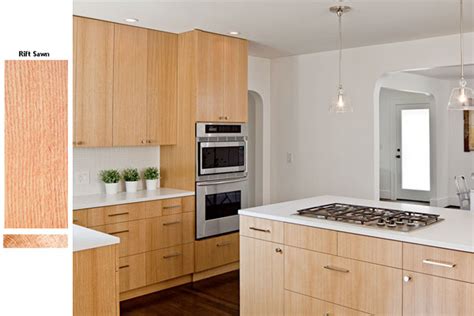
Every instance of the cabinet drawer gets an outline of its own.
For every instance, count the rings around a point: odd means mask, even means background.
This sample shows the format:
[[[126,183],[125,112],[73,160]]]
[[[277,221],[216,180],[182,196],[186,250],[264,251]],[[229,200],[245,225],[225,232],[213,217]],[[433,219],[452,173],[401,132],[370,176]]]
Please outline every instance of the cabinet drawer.
[[[119,256],[122,257],[144,252],[146,249],[145,245],[146,239],[146,224],[145,220],[140,220],[138,221],[133,221],[121,223],[105,225],[105,232],[112,235],[116,236],[120,238],[119,251]]]
[[[473,277],[473,270],[474,260],[472,254],[458,251],[449,250],[426,246],[404,243],[403,246],[403,269],[413,271],[464,281],[469,282],[474,282]]]
[[[281,222],[264,219],[246,216],[240,216],[240,234],[244,236],[275,242],[278,243],[283,243],[283,237],[284,233],[283,222]]]
[[[155,283],[192,273],[193,272],[194,258],[194,250],[193,243],[189,243],[178,246],[152,251],[146,253],[146,280],[147,285]]]
[[[209,269],[230,263],[235,262],[239,260],[239,237],[238,233],[230,234],[198,241],[195,242],[195,249],[196,253],[195,260],[195,271],[197,272]]]
[[[126,204],[107,207],[95,208],[88,210],[88,226],[91,227],[128,221],[141,219],[145,218],[145,203],[132,203],[130,204]]]
[[[404,271],[405,276],[410,277],[409,281],[403,283],[403,316],[434,315],[438,316],[452,315],[474,315],[474,305],[472,301],[474,297],[473,289],[474,285],[467,283],[419,273]]]
[[[315,252],[303,249],[285,246],[285,289],[357,310],[379,315],[402,315],[402,270]]]
[[[400,242],[352,234],[342,233],[338,233],[338,255],[344,257],[393,267],[400,268],[402,267],[402,243]]]
[[[145,217],[148,218],[163,216],[182,213],[183,211],[182,200],[180,197],[175,199],[169,199],[145,202]]]
[[[124,292],[133,289],[145,286],[146,285],[145,272],[145,253],[136,255],[119,258],[119,274],[120,292]]]
[[[86,209],[82,209],[84,210],[77,210],[73,211],[73,224],[74,224],[86,227],[88,226],[87,222],[88,210]]]
[[[183,225],[182,214],[175,214],[177,215],[172,215],[157,217],[146,219],[147,239],[147,250],[155,250],[181,244],[183,239]]]
[[[288,224],[284,224],[284,241],[285,245],[293,246],[336,255],[337,253],[337,233],[333,231],[300,225]]]
[[[317,315],[346,316],[369,316],[370,314],[365,313],[337,305],[327,302],[289,291],[285,291],[285,315],[292,316],[290,315],[307,316]]]

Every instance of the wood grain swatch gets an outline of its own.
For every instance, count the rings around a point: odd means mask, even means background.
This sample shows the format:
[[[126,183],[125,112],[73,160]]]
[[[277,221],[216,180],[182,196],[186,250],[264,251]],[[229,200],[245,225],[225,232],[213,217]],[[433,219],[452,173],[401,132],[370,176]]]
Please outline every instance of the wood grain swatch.
[[[21,234],[14,235],[10,235],[6,234],[8,235],[4,235],[4,248],[66,248],[68,243],[68,235],[43,235],[39,234],[31,235],[19,235]]]
[[[67,152],[68,138],[67,115],[67,61],[5,61],[5,207],[5,228],[67,228],[67,192],[68,188],[67,167]]]

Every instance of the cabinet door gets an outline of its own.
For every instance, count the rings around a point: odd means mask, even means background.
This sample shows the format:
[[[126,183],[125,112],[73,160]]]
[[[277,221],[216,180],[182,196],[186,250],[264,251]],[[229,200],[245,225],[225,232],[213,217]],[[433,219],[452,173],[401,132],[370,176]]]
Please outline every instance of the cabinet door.
[[[403,316],[419,316],[466,315],[474,315],[474,310],[472,301],[473,297],[473,285],[465,282],[458,281],[417,273],[404,271],[404,276],[411,278],[408,280],[404,279],[403,288]]]
[[[247,41],[229,37],[224,37],[224,100],[223,105],[224,109],[223,114],[225,121],[234,122],[247,122],[248,118],[248,86],[247,82],[248,78],[248,58]]]
[[[111,224],[105,225],[105,232],[120,238],[119,251],[119,256],[122,257],[140,253],[144,252],[146,247],[146,220],[137,220],[139,221],[134,221]]]
[[[163,145],[176,144],[177,122],[177,35],[158,31],[148,30],[148,36],[147,47],[148,51],[147,58],[147,141],[148,145]]]
[[[238,233],[233,233],[197,241],[195,243],[196,254],[195,255],[195,271],[198,272],[206,270],[228,264],[239,261],[239,237]]]
[[[247,237],[241,235],[240,240],[241,261],[240,262],[240,285],[241,315],[284,315],[284,256],[281,245],[270,242]]]
[[[175,215],[171,215],[151,218],[146,220],[147,239],[146,248],[147,251],[165,248],[182,244],[183,236],[183,223],[181,214],[177,214]]]
[[[123,257],[119,259],[119,276],[120,292],[124,292],[133,289],[145,286],[146,285],[145,264],[145,252],[140,254],[131,256]]]
[[[78,17],[74,17],[74,88],[74,137],[74,145],[80,147],[91,147],[112,146],[113,71],[114,27],[112,23]]]
[[[115,24],[114,59],[114,76],[113,119],[113,146],[125,146],[146,145],[146,114],[147,72],[147,31],[146,29]]]
[[[178,277],[184,275],[189,274],[194,272],[193,268],[194,262],[194,250],[193,243],[190,243],[163,249],[151,251],[146,253],[146,277],[147,285]]]
[[[218,121],[223,120],[224,86],[223,82],[224,76],[224,37],[219,35],[198,31],[197,32],[197,98],[196,121],[207,122]]]

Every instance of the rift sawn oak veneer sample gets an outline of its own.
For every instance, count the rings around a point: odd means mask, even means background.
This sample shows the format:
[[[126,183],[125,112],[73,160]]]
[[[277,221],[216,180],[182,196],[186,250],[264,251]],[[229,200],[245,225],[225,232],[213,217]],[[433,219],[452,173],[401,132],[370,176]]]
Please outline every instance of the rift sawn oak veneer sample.
[[[5,224],[5,228],[67,228],[67,192],[68,188],[67,167],[67,152],[68,138],[67,115],[67,61],[42,60],[38,61],[27,60],[23,61],[5,61]]]
[[[4,248],[67,248],[68,236],[66,235],[29,235],[25,234],[21,235],[10,235],[6,234],[4,237]]]

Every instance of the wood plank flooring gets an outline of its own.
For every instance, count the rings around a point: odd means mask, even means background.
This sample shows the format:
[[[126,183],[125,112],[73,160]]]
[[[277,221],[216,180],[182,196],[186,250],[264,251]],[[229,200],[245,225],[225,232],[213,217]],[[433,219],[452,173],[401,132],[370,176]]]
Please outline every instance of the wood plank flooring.
[[[172,316],[186,316],[231,315],[239,315],[239,271],[233,271],[228,273],[193,283],[187,284],[155,293],[121,302],[120,307],[122,316],[157,316],[161,315]]]

